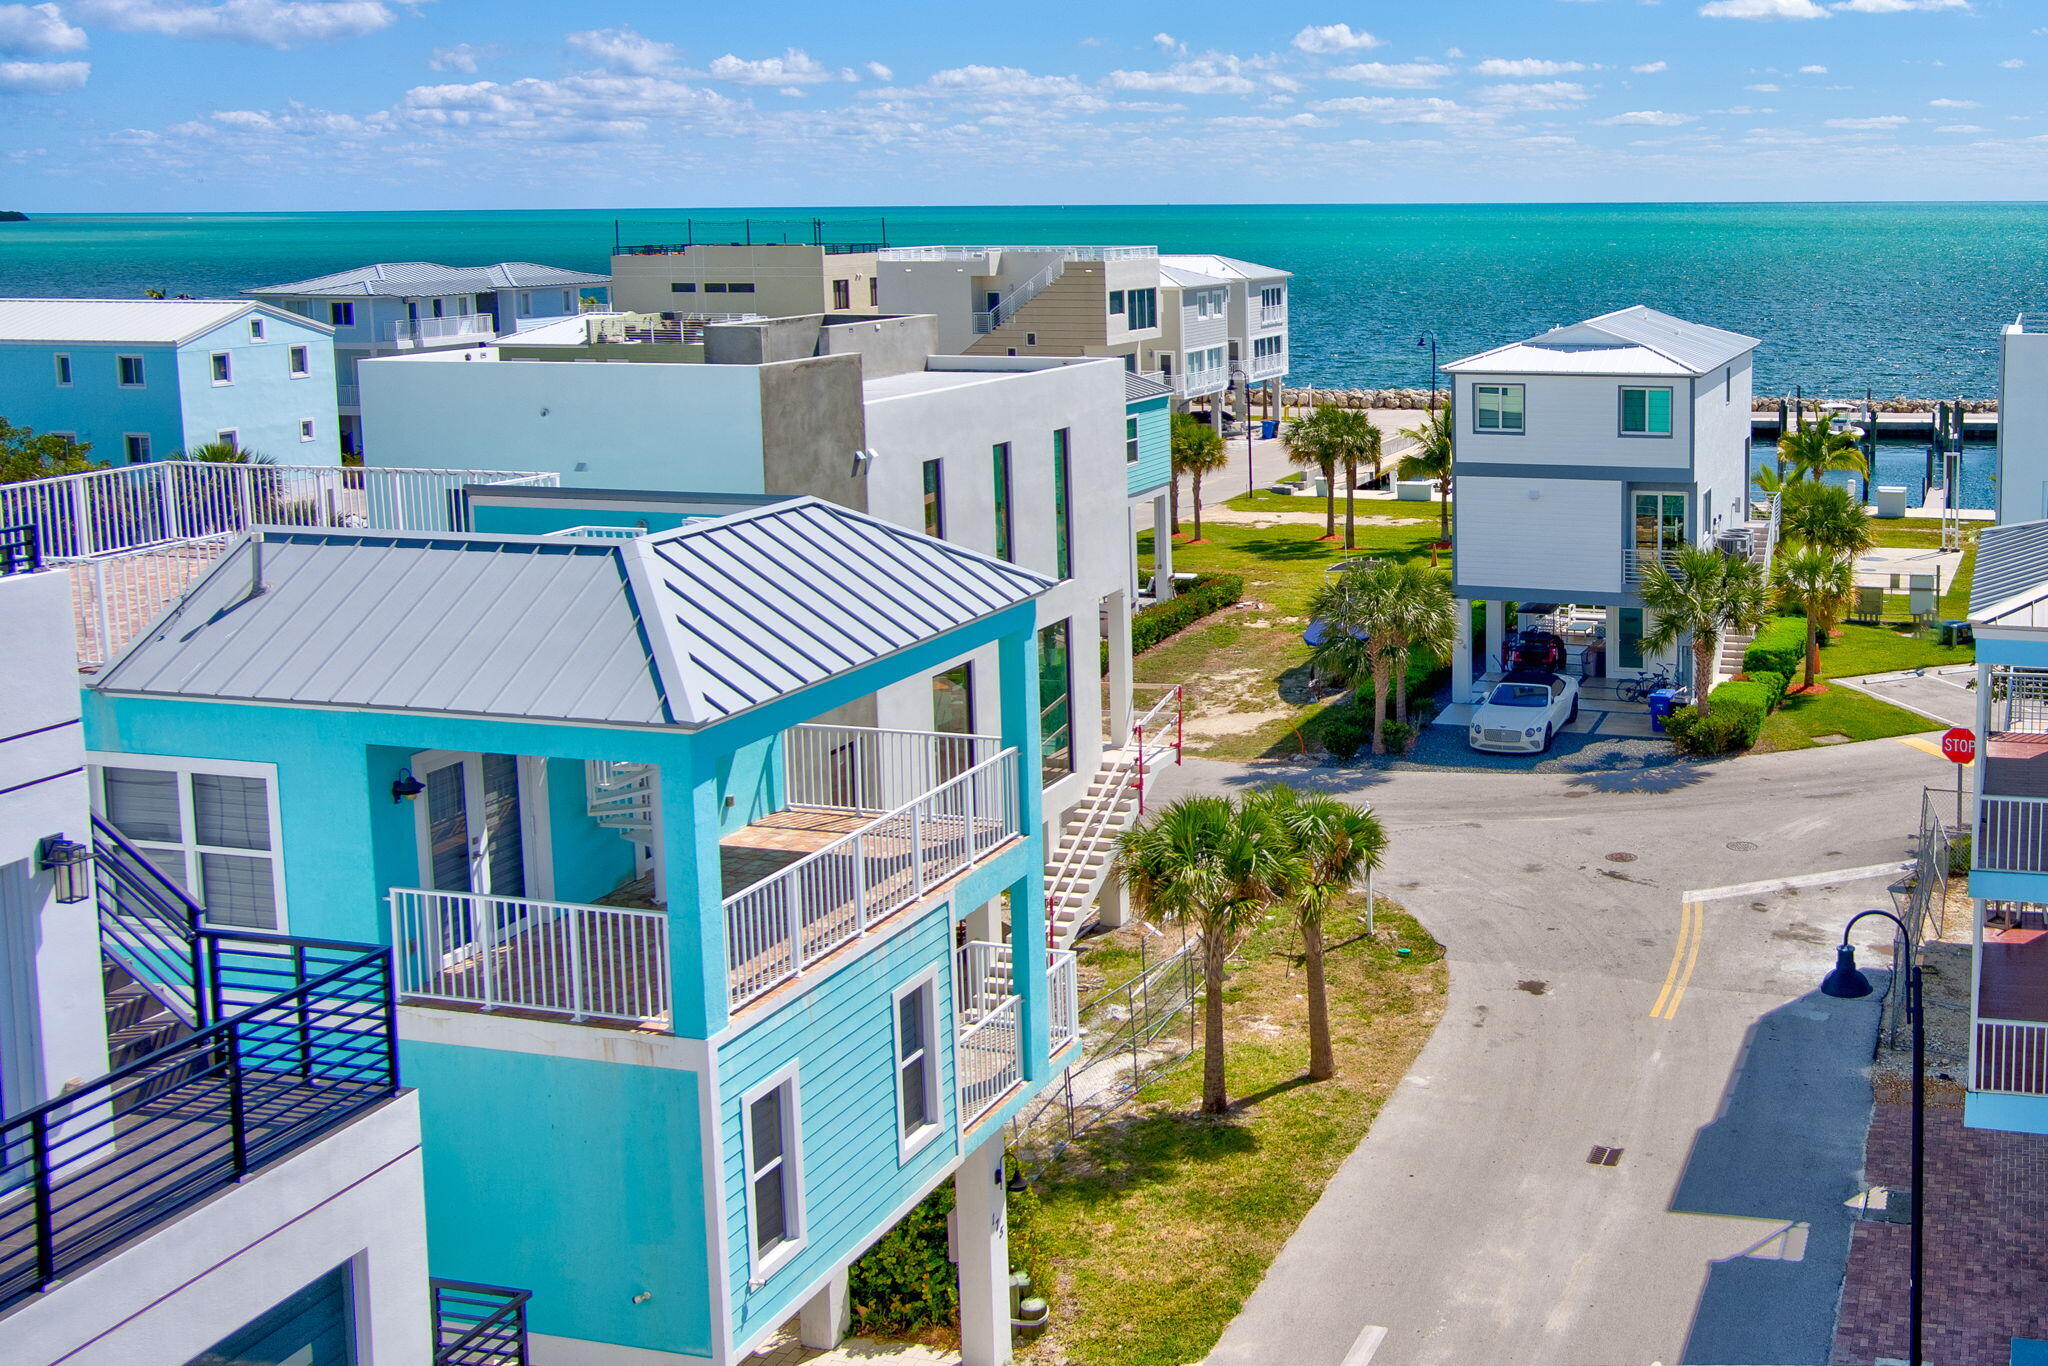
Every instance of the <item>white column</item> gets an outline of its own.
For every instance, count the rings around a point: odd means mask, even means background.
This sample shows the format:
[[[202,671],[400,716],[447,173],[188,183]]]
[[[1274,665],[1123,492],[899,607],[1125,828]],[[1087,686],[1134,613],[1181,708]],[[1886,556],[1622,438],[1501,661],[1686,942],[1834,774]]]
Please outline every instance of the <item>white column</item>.
[[[1469,702],[1474,690],[1471,643],[1471,601],[1459,599],[1455,601],[1456,619],[1454,644],[1451,663],[1452,671],[1451,700],[1453,704]]]
[[[1505,603],[1500,600],[1488,600],[1484,602],[1485,618],[1485,633],[1486,665],[1490,670],[1503,652],[1505,627]]]
[[[966,914],[964,922],[969,942],[997,943],[1004,942],[1005,937],[1001,919],[1001,898],[994,898]]]
[[[1172,583],[1173,561],[1172,519],[1170,502],[1166,494],[1162,493],[1154,498],[1155,600],[1164,601],[1174,597]]]
[[[1133,671],[1130,599],[1124,592],[1116,592],[1107,597],[1108,710],[1109,742],[1113,749],[1130,743],[1133,720]]]
[[[1127,502],[1124,516],[1125,526],[1126,572],[1127,592],[1134,601],[1140,594],[1140,573],[1138,565],[1137,539],[1139,528],[1138,507]]]
[[[801,1307],[799,1313],[799,1336],[802,1347],[813,1349],[831,1349],[840,1346],[850,1330],[850,1302],[848,1292],[848,1270],[842,1267],[808,1300]]]
[[[1130,906],[1127,888],[1121,878],[1112,875],[1106,878],[1097,898],[1097,913],[1100,923],[1107,928],[1116,928],[1128,923],[1130,916]]]
[[[1002,1132],[995,1132],[965,1158],[956,1174],[955,1245],[957,1254],[962,1366],[1004,1366],[1010,1359],[1009,1277]]]

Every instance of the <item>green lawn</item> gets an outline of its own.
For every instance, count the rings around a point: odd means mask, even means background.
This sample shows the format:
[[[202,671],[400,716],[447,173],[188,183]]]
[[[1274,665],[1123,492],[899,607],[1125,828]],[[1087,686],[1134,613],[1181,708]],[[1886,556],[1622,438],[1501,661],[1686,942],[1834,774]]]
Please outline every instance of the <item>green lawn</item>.
[[[1823,647],[1821,659],[1822,678],[1841,678],[1973,662],[1975,652],[1971,646],[1945,646],[1932,634],[1924,638],[1913,635],[1911,629],[1886,626],[1844,625],[1838,628],[1834,639]]]
[[[1765,720],[1755,752],[1761,753],[1814,747],[1821,736],[1842,736],[1853,742],[1922,732],[1939,727],[1927,718],[1845,687],[1834,687],[1822,695],[1788,696],[1782,709]]]

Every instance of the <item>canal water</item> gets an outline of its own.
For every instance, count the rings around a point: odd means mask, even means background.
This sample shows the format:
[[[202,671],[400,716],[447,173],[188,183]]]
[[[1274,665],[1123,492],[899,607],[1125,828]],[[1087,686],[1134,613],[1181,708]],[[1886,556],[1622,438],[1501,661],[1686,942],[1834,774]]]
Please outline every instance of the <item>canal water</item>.
[[[1905,486],[1909,507],[1917,507],[1925,500],[1928,446],[1924,441],[1894,440],[1878,442],[1871,484]],[[1965,444],[1962,460],[1962,508],[1989,509],[1994,506],[1995,441],[1972,441]],[[1760,438],[1752,443],[1752,469],[1762,470],[1775,462],[1776,440]],[[1860,489],[1861,478],[1837,473],[1828,477],[1827,482]]]

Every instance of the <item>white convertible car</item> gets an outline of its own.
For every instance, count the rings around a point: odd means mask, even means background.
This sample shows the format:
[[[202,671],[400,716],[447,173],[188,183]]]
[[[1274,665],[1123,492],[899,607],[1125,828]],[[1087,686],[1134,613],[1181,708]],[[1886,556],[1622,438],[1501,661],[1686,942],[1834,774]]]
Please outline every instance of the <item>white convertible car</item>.
[[[1504,676],[1475,708],[1468,731],[1468,746],[1476,750],[1511,753],[1542,753],[1548,750],[1556,734],[1579,715],[1578,681],[1568,676],[1537,670],[1516,670]]]

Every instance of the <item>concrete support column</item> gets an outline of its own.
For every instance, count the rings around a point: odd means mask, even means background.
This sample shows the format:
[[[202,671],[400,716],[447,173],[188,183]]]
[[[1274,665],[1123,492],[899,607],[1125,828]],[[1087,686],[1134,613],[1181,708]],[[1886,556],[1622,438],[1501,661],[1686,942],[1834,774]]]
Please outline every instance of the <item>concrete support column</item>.
[[[801,1306],[799,1313],[799,1334],[801,1345],[806,1348],[828,1350],[838,1347],[850,1331],[850,1303],[848,1291],[849,1276],[846,1268],[840,1268],[814,1295]]]
[[[1133,718],[1133,665],[1130,597],[1122,592],[1112,593],[1105,601],[1108,663],[1108,707],[1109,743],[1113,749],[1130,743]]]
[[[1140,528],[1137,505],[1127,502],[1125,510],[1126,588],[1131,599],[1136,600],[1140,594],[1141,583],[1138,562],[1137,536]]]
[[[1010,1360],[1012,1340],[1009,1312],[1007,1228],[1002,1133],[997,1130],[965,1158],[956,1174],[955,1245],[957,1254],[962,1366],[1002,1366]]]
[[[1453,704],[1470,702],[1474,688],[1471,642],[1471,601],[1460,599],[1454,602],[1456,618],[1455,635],[1451,663],[1452,672],[1451,699]]]
[[[1005,933],[1001,918],[1001,898],[994,898],[971,911],[963,918],[967,937],[970,942],[1000,943],[1004,941]]]
[[[1485,615],[1484,632],[1487,668],[1492,669],[1503,653],[1505,628],[1505,603],[1500,600],[1487,600],[1484,604]]]
[[[1130,922],[1130,903],[1127,889],[1121,878],[1111,875],[1105,881],[1097,899],[1098,919],[1105,928],[1116,928]]]
[[[1170,500],[1165,493],[1155,496],[1153,508],[1155,561],[1155,600],[1166,601],[1175,596],[1172,584],[1173,560],[1172,517]]]

